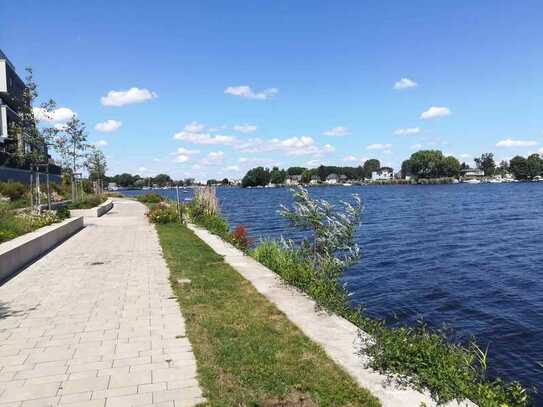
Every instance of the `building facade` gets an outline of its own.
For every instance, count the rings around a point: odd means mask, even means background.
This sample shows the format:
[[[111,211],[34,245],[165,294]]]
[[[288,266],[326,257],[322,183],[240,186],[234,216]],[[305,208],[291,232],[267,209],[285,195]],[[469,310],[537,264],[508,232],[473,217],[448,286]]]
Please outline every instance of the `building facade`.
[[[22,106],[24,98],[23,97],[25,87],[24,83],[17,74],[15,68],[3,52],[0,49],[0,151],[6,152],[8,137],[8,132],[13,122],[18,122],[18,113]],[[18,145],[18,148],[25,148],[21,145]]]
[[[31,165],[26,159],[14,159],[18,156],[19,158],[35,148],[43,149],[44,162],[40,163],[38,177],[43,178],[47,177],[53,182],[60,183],[61,168],[55,165],[48,154],[45,142],[41,143],[37,146],[27,145],[20,134],[16,139],[9,137],[12,127],[20,121],[20,113],[25,103],[25,84],[16,72],[15,68],[5,54],[0,49],[0,181],[13,181],[29,183],[30,174],[36,172],[36,167]]]

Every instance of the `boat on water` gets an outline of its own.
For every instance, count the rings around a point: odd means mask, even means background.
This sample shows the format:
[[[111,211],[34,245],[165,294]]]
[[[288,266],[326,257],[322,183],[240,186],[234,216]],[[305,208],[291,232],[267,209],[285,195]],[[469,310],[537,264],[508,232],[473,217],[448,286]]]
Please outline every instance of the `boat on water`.
[[[463,183],[472,184],[480,184],[481,182],[480,180],[476,179],[466,179],[468,180],[464,180]]]

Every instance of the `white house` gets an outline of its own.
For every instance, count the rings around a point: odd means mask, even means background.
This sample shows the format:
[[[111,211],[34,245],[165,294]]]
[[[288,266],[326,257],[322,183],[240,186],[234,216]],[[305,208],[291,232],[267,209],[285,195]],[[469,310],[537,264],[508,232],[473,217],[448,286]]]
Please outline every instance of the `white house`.
[[[467,169],[462,170],[462,173],[463,177],[468,178],[480,178],[485,176],[484,171],[481,169],[474,168],[476,169],[471,168],[467,168]]]
[[[320,180],[320,177],[316,175],[313,175],[311,178],[310,183],[311,185],[315,185],[319,184]]]
[[[285,182],[288,185],[299,185],[301,181],[302,176],[300,175],[292,175],[288,176]]]
[[[394,177],[393,171],[391,171],[387,169],[382,169],[384,170],[373,171],[372,174],[371,179],[375,181],[376,180],[388,180],[393,179],[393,175]]]
[[[333,173],[331,174],[329,174],[326,179],[326,183],[331,185],[336,184],[338,183],[339,177],[337,174]]]

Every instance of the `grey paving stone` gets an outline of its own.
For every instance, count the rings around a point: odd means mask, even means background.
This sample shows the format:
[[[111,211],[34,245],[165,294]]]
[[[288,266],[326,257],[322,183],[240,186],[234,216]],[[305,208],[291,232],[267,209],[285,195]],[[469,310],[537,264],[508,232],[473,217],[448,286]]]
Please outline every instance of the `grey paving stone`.
[[[0,406],[73,406],[90,407],[154,405],[153,395],[169,391],[164,406],[174,406],[174,399],[191,406],[203,401],[196,377],[196,364],[191,346],[186,337],[184,320],[170,286],[169,275],[154,227],[146,221],[144,205],[128,200],[117,199],[114,210],[100,218],[86,219],[86,228],[59,246],[0,287],[0,304],[9,316],[0,319]],[[188,387],[196,396],[186,397]],[[181,387],[172,391],[172,385]]]

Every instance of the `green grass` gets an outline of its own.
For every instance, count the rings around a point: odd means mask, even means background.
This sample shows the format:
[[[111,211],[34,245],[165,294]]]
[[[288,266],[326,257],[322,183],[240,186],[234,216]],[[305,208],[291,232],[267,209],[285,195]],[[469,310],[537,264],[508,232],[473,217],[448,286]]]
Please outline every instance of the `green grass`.
[[[317,406],[378,406],[379,402],[365,390],[358,387],[349,376],[329,359],[318,345],[312,342],[298,329],[273,305],[257,292],[254,287],[224,262],[222,258],[184,226],[179,224],[162,224],[156,225],[165,257],[171,272],[172,285],[186,320],[187,334],[192,344],[198,364],[199,380],[210,406],[252,406],[269,405],[265,401],[299,393],[309,396]],[[176,286],[177,278],[188,278],[193,282],[187,286]]]

